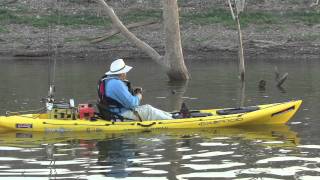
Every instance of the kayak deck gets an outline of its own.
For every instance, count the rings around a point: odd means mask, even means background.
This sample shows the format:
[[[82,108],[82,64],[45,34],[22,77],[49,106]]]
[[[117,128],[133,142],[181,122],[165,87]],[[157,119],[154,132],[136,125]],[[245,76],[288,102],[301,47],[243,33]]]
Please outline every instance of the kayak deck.
[[[90,132],[118,131],[137,130],[162,129],[208,128],[210,128],[256,125],[261,125],[284,124],[297,112],[302,102],[301,100],[287,102],[262,105],[257,106],[257,109],[249,112],[242,112],[234,114],[230,114],[222,115],[218,113],[221,109],[200,110],[199,112],[210,114],[209,116],[201,117],[196,117],[180,119],[166,120],[151,120],[139,122],[138,121],[118,122],[113,122],[100,119],[94,120],[84,120],[80,119],[72,120],[68,120],[48,119],[48,114],[31,114],[12,116],[0,116],[0,127],[3,129],[18,131],[52,132],[77,132],[81,131]]]

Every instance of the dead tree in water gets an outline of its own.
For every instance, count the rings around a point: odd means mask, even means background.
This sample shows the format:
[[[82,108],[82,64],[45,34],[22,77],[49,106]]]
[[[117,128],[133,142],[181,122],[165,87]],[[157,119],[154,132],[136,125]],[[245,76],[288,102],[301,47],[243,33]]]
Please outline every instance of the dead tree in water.
[[[288,73],[286,73],[283,75],[281,77],[279,71],[277,67],[275,67],[275,70],[276,78],[275,78],[277,83],[277,87],[281,87],[283,83],[284,83],[288,76]]]
[[[232,5],[231,0],[228,0],[229,7],[231,12],[232,18],[236,21],[237,25],[239,40],[239,70],[241,82],[245,80],[245,70],[244,55],[243,44],[241,28],[240,23],[240,18],[239,16],[241,12],[242,12],[244,8],[245,0],[234,0],[234,2]],[[233,12],[236,11],[236,13]]]
[[[243,44],[241,28],[240,23],[240,18],[239,16],[241,12],[242,12],[244,8],[245,0],[233,0],[233,4],[232,5],[231,0],[228,0],[228,4],[230,9],[233,20],[235,20],[237,24],[238,33],[239,43],[239,54],[238,52],[239,60],[239,76],[241,80],[240,97],[240,102],[239,106],[242,107],[244,106],[245,102],[245,70],[244,55]],[[233,12],[235,11],[236,13]]]
[[[191,79],[186,67],[184,61],[182,50],[180,32],[179,17],[177,0],[163,0],[163,16],[165,31],[166,38],[165,48],[166,52],[164,56],[161,55],[154,49],[146,43],[138,38],[132,33],[128,29],[122,22],[115,13],[112,7],[107,4],[105,0],[95,0],[102,5],[110,18],[115,28],[117,28],[126,38],[149,56],[153,60],[163,67],[167,72],[167,74],[170,80],[178,80],[178,81]]]

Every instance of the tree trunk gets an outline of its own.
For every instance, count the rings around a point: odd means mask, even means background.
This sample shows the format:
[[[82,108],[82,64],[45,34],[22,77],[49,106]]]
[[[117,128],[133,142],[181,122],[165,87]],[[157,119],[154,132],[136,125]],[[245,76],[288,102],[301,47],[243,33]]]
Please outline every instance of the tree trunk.
[[[245,81],[241,81],[240,94],[240,102],[239,100],[240,104],[239,102],[239,107],[244,107],[245,105],[245,98],[246,100],[245,96],[246,98],[245,93]]]
[[[178,5],[177,0],[163,0],[163,16],[166,40],[165,45],[165,50],[166,52],[165,57],[165,61],[168,62],[169,66],[170,67],[168,72],[167,72],[170,79],[171,80],[186,80],[190,79],[190,76],[187,69],[185,64],[182,50],[181,41],[180,31]]]
[[[244,81],[245,79],[245,72],[244,55],[243,44],[242,39],[242,35],[240,23],[239,16],[236,17],[237,23],[238,32],[239,40],[239,46],[240,44],[239,51],[239,69],[240,77],[241,81]]]
[[[95,0],[102,5],[110,18],[115,28],[117,28],[126,38],[149,56],[160,65],[164,67],[170,80],[177,81],[175,80],[182,81],[190,79],[190,76],[185,65],[182,51],[181,42],[179,22],[179,17],[177,0],[163,0],[163,9],[166,38],[166,46],[165,44],[166,53],[165,57],[161,56],[156,50],[151,47],[146,43],[139,39],[132,33],[128,29],[121,21],[117,16],[112,8],[103,0]]]

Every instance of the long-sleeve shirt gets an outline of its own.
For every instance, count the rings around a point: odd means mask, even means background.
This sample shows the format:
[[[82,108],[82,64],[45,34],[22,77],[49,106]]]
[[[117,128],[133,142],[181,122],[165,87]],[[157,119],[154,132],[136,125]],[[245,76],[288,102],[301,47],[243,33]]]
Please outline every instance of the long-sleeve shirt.
[[[105,84],[105,95],[113,99],[122,104],[124,108],[121,108],[119,113],[121,114],[122,113],[128,110],[131,110],[140,105],[140,100],[138,96],[135,96],[130,93],[128,88],[125,83],[118,78],[116,77],[110,77]]]

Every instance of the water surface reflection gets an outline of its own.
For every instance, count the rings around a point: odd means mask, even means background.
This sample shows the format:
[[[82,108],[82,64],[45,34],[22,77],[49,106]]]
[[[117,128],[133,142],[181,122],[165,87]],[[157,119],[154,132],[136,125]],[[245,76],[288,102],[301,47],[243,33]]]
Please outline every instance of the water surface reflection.
[[[287,162],[286,157],[291,158],[299,152],[301,148],[297,147],[300,141],[297,133],[291,130],[286,125],[281,126],[273,126],[238,128],[200,129],[140,132],[116,133],[38,133],[4,132],[0,133],[0,148],[2,165],[0,169],[0,176],[15,176],[65,178],[86,178],[90,179],[99,176],[119,178],[124,177],[158,177],[170,179],[182,179],[190,177],[226,177],[256,177],[248,170],[261,165],[263,167],[269,163],[276,161],[282,166]],[[259,176],[263,175],[264,177],[273,176],[274,172],[260,171]],[[305,157],[297,157],[296,161],[311,161]]]
[[[320,175],[318,166],[320,162],[319,124],[320,72],[320,62],[305,59],[293,60],[249,59],[247,66],[247,78],[244,105],[252,105],[285,101],[292,99],[304,99],[301,109],[289,124],[290,128],[286,126],[252,127],[166,131],[111,133],[73,133],[52,134],[12,132],[0,132],[0,176],[7,179],[14,178],[46,179],[51,178],[96,179],[108,177],[108,179],[130,178],[143,179],[168,179],[231,178],[251,179],[256,178],[291,179],[305,179],[316,178]],[[236,61],[226,59],[218,61],[187,61],[193,79],[186,84],[169,83],[163,71],[151,61],[139,60],[131,60],[127,63],[135,67],[128,76],[135,85],[144,87],[144,102],[169,111],[178,109],[182,101],[186,102],[191,109],[202,109],[220,107],[233,107],[238,106],[242,95],[240,89],[241,85],[237,77],[237,65]],[[42,106],[39,100],[47,94],[48,84],[48,62],[41,60],[36,61],[6,60],[1,60],[0,93],[0,114],[4,114],[6,110],[17,110],[36,109]],[[56,84],[57,88],[56,99],[63,99],[75,98],[77,103],[96,102],[96,86],[97,80],[107,69],[111,61],[72,61],[62,60],[57,63]],[[280,71],[289,73],[289,77],[284,85],[285,91],[281,91],[275,86],[274,75],[274,68],[276,64]],[[267,84],[264,90],[260,90],[257,83],[262,79],[266,80]]]

